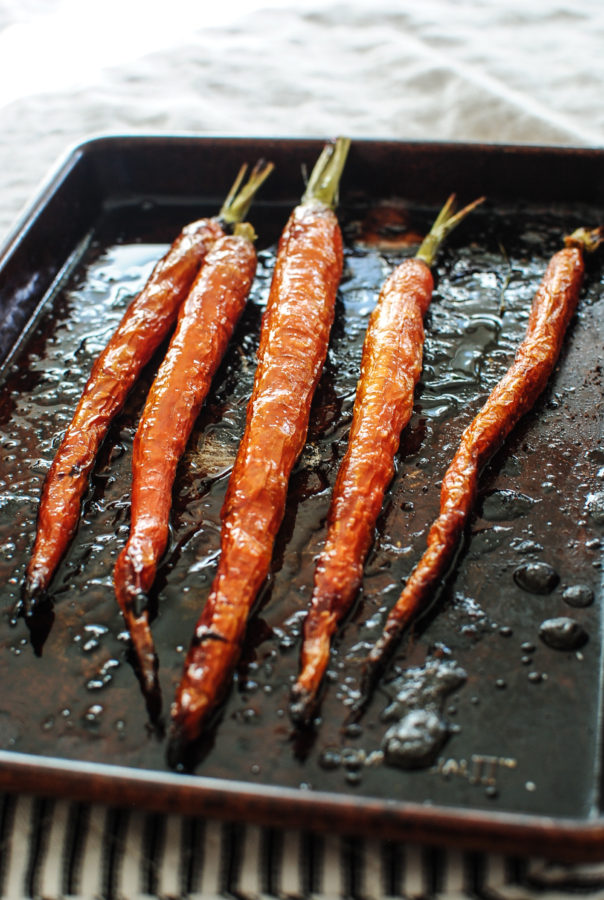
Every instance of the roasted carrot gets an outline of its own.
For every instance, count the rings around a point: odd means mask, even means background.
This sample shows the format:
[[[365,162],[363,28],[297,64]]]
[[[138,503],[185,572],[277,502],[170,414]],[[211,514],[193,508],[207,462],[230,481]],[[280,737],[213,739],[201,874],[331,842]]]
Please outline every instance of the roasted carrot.
[[[258,592],[269,570],[274,540],[283,517],[290,473],[305,443],[312,398],[324,364],[343,262],[342,236],[333,208],[349,141],[342,139],[326,146],[315,167],[300,205],[293,211],[281,237],[267,305],[262,324],[257,368],[244,433],[232,472],[222,512],[221,555],[211,591],[196,627],[172,711],[172,757],[176,756],[180,748],[199,737],[210,715],[225,693],[240,654],[247,622]]]
[[[459,447],[442,480],[440,511],[428,534],[426,550],[409,577],[397,602],[390,612],[382,634],[372,649],[364,667],[361,697],[356,709],[361,709],[395,647],[402,630],[419,614],[433,595],[451,563],[474,504],[481,469],[499,447],[522,416],[530,410],[545,387],[557,361],[566,331],[577,305],[584,274],[584,251],[594,251],[604,239],[604,229],[580,229],[565,239],[565,247],[552,257],[533,300],[526,335],[518,348],[512,365],[490,394],[481,410],[462,434]]]
[[[256,270],[253,229],[246,222],[235,225],[235,233],[218,239],[208,253],[204,263],[179,313],[176,328],[163,361],[152,384],[139,424],[133,445],[131,522],[129,538],[117,561],[114,572],[115,592],[131,636],[144,688],[151,693],[155,684],[155,655],[147,608],[147,594],[154,581],[158,563],[167,545],[173,484],[177,467],[192,429],[246,302]],[[256,189],[273,167],[265,166],[253,174],[249,184]]]
[[[421,373],[424,336],[423,319],[432,298],[433,280],[430,269],[442,240],[481,200],[453,215],[453,195],[446,203],[415,256],[402,262],[386,280],[371,316],[365,339],[347,449],[336,479],[328,516],[326,542],[317,562],[309,612],[305,620],[300,672],[291,694],[290,715],[297,724],[304,724],[310,720],[318,704],[318,691],[329,661],[331,641],[338,625],[349,610],[361,583],[364,561],[372,541],[375,524],[382,505],[385,491],[391,480],[401,432],[411,418],[414,390]]]
[[[38,515],[36,538],[27,570],[23,593],[23,612],[33,613],[36,606],[45,596],[53,576],[73,537],[79,521],[81,501],[97,454],[111,422],[122,408],[128,394],[143,369],[174,324],[178,311],[210,248],[242,214],[253,195],[248,186],[240,187],[246,170],[242,167],[218,217],[201,219],[186,226],[165,255],[157,264],[145,286],[128,307],[117,329],[95,362],[71,422],[64,435],[44,483]]]

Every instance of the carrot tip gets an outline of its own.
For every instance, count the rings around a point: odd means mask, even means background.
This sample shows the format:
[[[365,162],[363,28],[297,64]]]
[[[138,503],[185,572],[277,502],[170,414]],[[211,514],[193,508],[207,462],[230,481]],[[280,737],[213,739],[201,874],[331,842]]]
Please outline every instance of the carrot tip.
[[[377,685],[389,662],[394,651],[400,631],[398,629],[385,631],[372,649],[363,666],[359,695],[352,706],[349,721],[356,722],[362,716],[370,701]]]
[[[16,623],[16,615],[21,614],[25,620],[26,626],[29,632],[31,645],[37,657],[41,657],[44,645],[52,627],[55,618],[53,602],[45,595],[37,599],[38,600],[34,608],[30,608],[27,612],[19,612],[17,606],[13,610],[13,615],[15,618],[11,618],[11,624]]]
[[[317,701],[316,694],[296,683],[291,690],[289,711],[291,720],[293,724],[299,727],[303,727],[309,725],[314,715],[317,705]]]
[[[192,768],[190,761],[192,753],[191,748],[191,742],[188,738],[185,732],[173,723],[169,737],[166,752],[166,760],[169,767],[180,772],[186,772]]]
[[[177,704],[173,704],[171,715],[171,720],[166,753],[166,758],[169,766],[178,771],[187,771],[191,769],[194,761],[198,754],[200,745],[204,742],[204,735],[196,720],[192,719],[182,707]]]
[[[382,671],[382,666],[379,664],[372,664],[368,662],[362,671],[359,695],[355,700],[351,707],[347,722],[348,724],[357,722],[363,715],[370,701]]]
[[[15,612],[20,615],[27,616],[33,615],[40,606],[47,602],[47,593],[42,579],[34,575],[27,577],[22,589],[21,596],[15,605]]]
[[[137,616],[131,613],[123,613],[131,637],[132,647],[135,657],[141,686],[144,694],[149,696],[158,692],[159,688],[157,673],[158,664],[153,640],[150,629],[146,612]]]

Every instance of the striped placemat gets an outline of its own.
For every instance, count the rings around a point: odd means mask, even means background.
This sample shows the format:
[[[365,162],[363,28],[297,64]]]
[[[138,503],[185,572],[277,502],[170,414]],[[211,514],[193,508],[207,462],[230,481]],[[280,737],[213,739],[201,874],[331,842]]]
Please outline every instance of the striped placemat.
[[[314,900],[400,898],[463,900],[467,898],[494,898],[555,900],[569,897],[604,898],[604,863],[566,867],[541,860],[527,860],[386,842],[375,842],[219,822],[191,816],[162,815],[73,802],[7,794],[0,797],[0,897],[15,900],[23,898],[107,900],[136,900],[140,898],[202,898],[236,897],[245,900],[268,898],[310,898]]]

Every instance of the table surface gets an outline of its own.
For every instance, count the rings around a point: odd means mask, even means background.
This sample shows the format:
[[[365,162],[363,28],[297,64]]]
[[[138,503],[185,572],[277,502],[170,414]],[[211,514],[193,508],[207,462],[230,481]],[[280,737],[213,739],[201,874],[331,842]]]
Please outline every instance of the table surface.
[[[185,133],[226,136],[357,137],[546,144],[600,147],[604,142],[604,5],[601,0],[476,2],[369,0],[343,3],[234,0],[211,9],[196,0],[174,0],[168,5],[151,0],[0,0],[0,243],[57,160],[78,142],[103,133]],[[413,846],[397,847],[196,820],[9,795],[0,800],[0,895],[57,897],[217,896],[222,894],[332,897],[441,896],[563,897],[576,893],[602,897],[604,865],[565,867],[539,861],[483,857]]]

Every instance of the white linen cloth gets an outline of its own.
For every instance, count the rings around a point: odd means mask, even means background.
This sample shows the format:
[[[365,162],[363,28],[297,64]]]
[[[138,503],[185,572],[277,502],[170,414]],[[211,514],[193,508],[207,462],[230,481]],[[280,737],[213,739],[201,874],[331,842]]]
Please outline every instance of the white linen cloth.
[[[423,0],[413,4],[396,0],[355,0],[335,3],[316,0],[235,0],[212,9],[196,0],[174,0],[168,5],[151,0],[0,0],[0,239],[54,161],[77,142],[100,133],[194,132],[207,135],[349,137],[507,142],[601,146],[604,141],[604,5],[598,0],[531,0],[473,0]]]
[[[506,0],[500,3],[483,0],[422,0],[413,4],[394,0],[232,2],[211,8],[194,0],[146,0],[0,0],[0,244],[51,166],[75,144],[102,133],[186,133],[227,136],[354,137],[600,146],[604,143],[604,4],[599,0]],[[572,867],[439,850],[368,843],[217,823],[8,795],[0,799],[0,897],[177,897],[258,896],[510,898],[604,897],[604,865]]]

